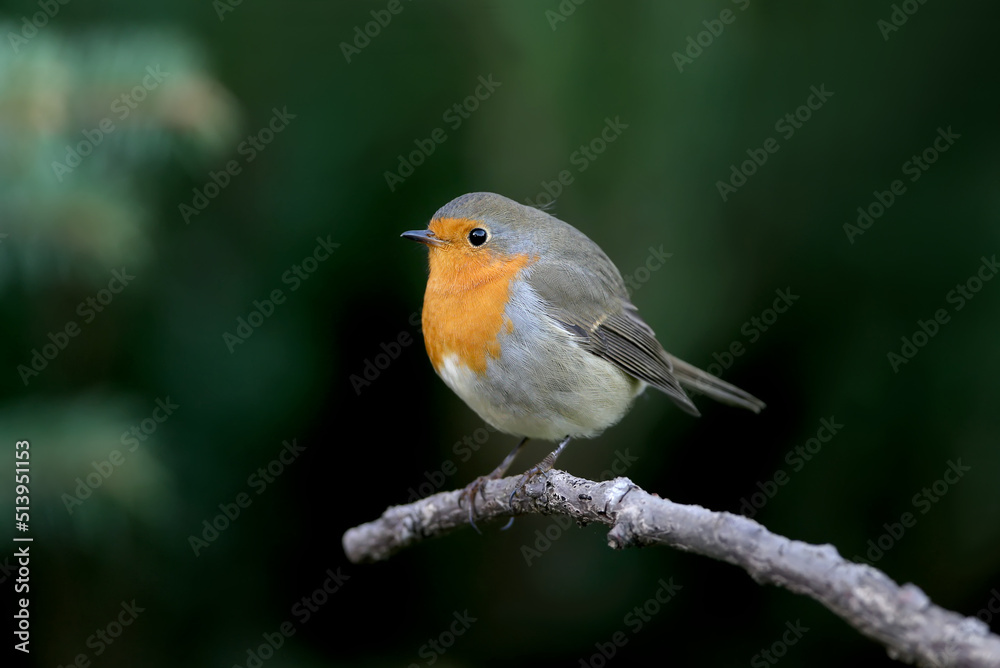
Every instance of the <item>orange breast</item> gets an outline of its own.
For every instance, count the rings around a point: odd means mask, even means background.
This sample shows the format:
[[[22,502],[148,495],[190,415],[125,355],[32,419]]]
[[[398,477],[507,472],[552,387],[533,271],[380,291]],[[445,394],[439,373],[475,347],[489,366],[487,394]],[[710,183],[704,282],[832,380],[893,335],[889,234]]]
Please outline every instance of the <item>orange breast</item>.
[[[485,249],[474,253],[464,253],[442,249],[432,249],[430,256],[430,273],[425,294],[422,321],[425,343],[429,357],[436,370],[440,370],[445,356],[456,355],[463,364],[477,373],[485,373],[488,356],[495,357],[501,352],[498,337],[502,329],[511,331],[514,324],[503,314],[510,294],[511,280],[519,271],[530,264],[532,259],[525,255],[500,258]]]

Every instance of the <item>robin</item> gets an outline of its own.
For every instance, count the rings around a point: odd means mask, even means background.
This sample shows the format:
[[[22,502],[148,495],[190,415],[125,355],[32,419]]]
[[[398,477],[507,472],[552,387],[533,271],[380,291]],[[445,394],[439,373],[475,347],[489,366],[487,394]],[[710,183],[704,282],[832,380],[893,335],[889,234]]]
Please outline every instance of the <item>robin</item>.
[[[700,415],[684,388],[703,394],[723,403],[758,412],[766,405],[750,394],[665,352],[630,300],[620,272],[599,246],[577,229],[543,211],[492,193],[471,193],[456,198],[437,211],[426,230],[405,231],[401,236],[428,246],[430,271],[421,315],[426,351],[436,372],[452,390],[489,425],[522,440],[493,472],[474,481],[464,490],[474,527],[474,495],[487,481],[502,477],[528,439],[559,441],[557,448],[523,475],[514,493],[534,476],[549,471],[571,438],[592,438],[619,421],[648,385],[660,390],[689,415]]]

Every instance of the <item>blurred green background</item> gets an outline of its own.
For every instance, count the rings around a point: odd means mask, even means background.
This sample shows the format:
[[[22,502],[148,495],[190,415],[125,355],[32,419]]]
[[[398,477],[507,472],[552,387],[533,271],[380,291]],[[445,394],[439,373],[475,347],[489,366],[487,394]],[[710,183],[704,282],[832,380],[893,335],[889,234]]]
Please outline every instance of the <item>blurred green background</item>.
[[[458,488],[497,465],[515,438],[491,433],[434,375],[418,327],[427,253],[398,234],[425,225],[436,209],[465,191],[494,191],[525,203],[557,199],[552,211],[598,241],[631,282],[634,302],[670,351],[747,389],[769,404],[759,417],[696,398],[704,416],[694,420],[651,391],[622,423],[594,441],[574,442],[559,464],[576,475],[599,478],[615,464],[643,488],[680,502],[749,514],[776,532],[872,561],[898,582],[915,582],[938,604],[999,626],[1000,567],[998,397],[1000,281],[984,281],[1000,248],[996,48],[999,8],[978,3],[611,2],[204,2],[171,4],[22,1],[0,7],[0,313],[3,318],[0,511],[13,515],[15,440],[31,442],[31,661],[34,665],[165,666],[595,665],[663,662],[681,665],[892,665],[883,650],[810,599],[756,583],[734,567],[666,549],[610,551],[602,527],[562,528],[550,517],[523,517],[504,533],[496,524],[430,541],[377,565],[349,565],[339,544],[343,531],[422,491]],[[682,587],[669,602],[636,621],[662,580]],[[6,544],[0,575],[5,601],[14,598],[13,543]],[[534,442],[514,465],[521,471],[543,457],[549,445]],[[779,290],[796,297],[780,316],[772,311]],[[841,425],[825,444],[816,440],[824,421]],[[784,645],[787,625],[809,629]]]

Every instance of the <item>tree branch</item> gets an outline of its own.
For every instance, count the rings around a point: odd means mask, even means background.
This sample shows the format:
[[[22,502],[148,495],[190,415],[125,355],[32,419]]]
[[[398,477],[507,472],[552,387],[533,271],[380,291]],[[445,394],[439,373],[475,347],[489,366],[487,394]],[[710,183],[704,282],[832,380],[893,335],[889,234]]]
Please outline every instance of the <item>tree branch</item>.
[[[883,644],[891,658],[921,666],[1000,667],[1000,639],[979,619],[959,615],[934,605],[919,587],[909,583],[901,587],[876,568],[844,560],[832,545],[813,545],[776,535],[751,519],[725,512],[714,512],[698,506],[676,504],[643,491],[625,477],[599,483],[574,477],[562,471],[554,470],[533,480],[508,506],[508,499],[520,476],[487,482],[484,498],[477,498],[476,521],[526,514],[557,514],[572,517],[581,525],[596,522],[609,526],[608,543],[613,549],[661,544],[703,555],[739,566],[759,583],[777,585],[814,598],[863,634]],[[341,542],[349,559],[354,563],[387,559],[395,552],[428,538],[469,526],[467,507],[459,507],[460,490],[435,494],[411,504],[387,508],[381,518],[346,531]]]

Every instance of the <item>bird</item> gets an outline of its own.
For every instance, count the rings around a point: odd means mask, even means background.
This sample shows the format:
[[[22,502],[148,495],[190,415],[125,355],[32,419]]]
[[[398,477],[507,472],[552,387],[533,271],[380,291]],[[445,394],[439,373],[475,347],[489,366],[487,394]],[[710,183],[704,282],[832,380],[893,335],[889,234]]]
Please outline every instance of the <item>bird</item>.
[[[451,200],[434,214],[426,229],[406,231],[400,236],[427,246],[429,270],[423,302],[421,324],[426,351],[436,373],[479,417],[499,431],[521,438],[517,445],[491,473],[473,480],[460,498],[469,500],[469,521],[475,527],[475,493],[482,492],[486,481],[502,478],[528,439],[558,442],[556,449],[522,475],[509,500],[535,476],[549,472],[571,439],[593,438],[620,421],[640,394],[650,385],[668,396],[682,411],[697,417],[700,413],[684,389],[702,394],[722,403],[758,412],[766,405],[751,394],[666,352],[631,300],[621,273],[601,248],[581,231],[547,212],[494,193],[474,191]]]

